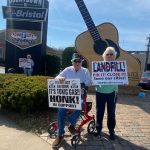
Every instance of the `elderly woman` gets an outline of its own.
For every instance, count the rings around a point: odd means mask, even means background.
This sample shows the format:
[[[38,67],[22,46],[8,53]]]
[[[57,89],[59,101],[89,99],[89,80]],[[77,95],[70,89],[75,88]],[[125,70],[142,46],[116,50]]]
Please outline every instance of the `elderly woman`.
[[[100,136],[101,135],[102,125],[105,109],[105,105],[107,102],[107,128],[108,126],[110,136],[109,136],[111,140],[114,140],[115,138],[115,134],[114,130],[116,123],[115,116],[116,102],[117,98],[116,94],[118,91],[118,86],[116,85],[96,85],[96,120],[97,118],[96,127],[96,131],[94,135],[96,136]],[[107,47],[102,56],[105,62],[106,61],[114,61],[116,58],[116,52],[114,48],[112,47]]]

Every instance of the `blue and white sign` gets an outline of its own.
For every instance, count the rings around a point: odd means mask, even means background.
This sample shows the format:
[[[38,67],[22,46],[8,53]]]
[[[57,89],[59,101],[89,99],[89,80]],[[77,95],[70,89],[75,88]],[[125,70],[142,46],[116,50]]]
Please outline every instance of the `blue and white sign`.
[[[21,20],[26,20],[30,21],[39,22],[46,21],[47,13],[47,9],[43,8],[33,8],[27,7],[29,8],[21,7],[12,7],[2,6],[3,12],[3,17],[6,19]]]
[[[6,32],[6,40],[14,45],[15,45],[21,49],[24,49],[35,46],[36,45],[41,44],[42,40],[41,32],[39,31],[27,30],[11,29],[7,29]]]

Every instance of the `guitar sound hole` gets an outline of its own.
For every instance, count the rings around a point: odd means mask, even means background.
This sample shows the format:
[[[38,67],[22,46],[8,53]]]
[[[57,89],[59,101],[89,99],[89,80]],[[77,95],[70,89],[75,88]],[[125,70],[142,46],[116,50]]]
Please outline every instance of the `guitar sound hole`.
[[[97,40],[94,44],[94,49],[96,53],[102,55],[105,50],[106,49],[108,45],[107,45],[106,41],[102,40]]]

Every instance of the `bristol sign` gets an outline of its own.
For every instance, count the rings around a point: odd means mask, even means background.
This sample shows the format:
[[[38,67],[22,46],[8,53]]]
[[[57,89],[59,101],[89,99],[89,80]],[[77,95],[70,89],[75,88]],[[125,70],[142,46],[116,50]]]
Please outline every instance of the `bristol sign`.
[[[1,7],[3,8],[3,17],[6,19],[21,20],[25,20],[39,22],[46,21],[47,13],[47,9],[43,8],[35,8],[25,7],[27,8],[23,7],[10,7],[5,6]]]

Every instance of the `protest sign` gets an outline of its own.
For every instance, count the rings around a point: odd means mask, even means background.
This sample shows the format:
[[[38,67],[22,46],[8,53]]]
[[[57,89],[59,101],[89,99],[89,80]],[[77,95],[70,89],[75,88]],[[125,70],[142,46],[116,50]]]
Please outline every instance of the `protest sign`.
[[[126,61],[93,61],[92,64],[92,81],[94,85],[121,85],[128,84],[128,80],[127,69]]]
[[[31,59],[23,58],[19,58],[19,67],[22,68],[31,68]]]
[[[66,79],[64,83],[62,84],[56,79],[48,79],[48,93],[49,107],[64,108],[72,109],[76,109],[81,110],[81,93],[80,80],[78,79]]]

